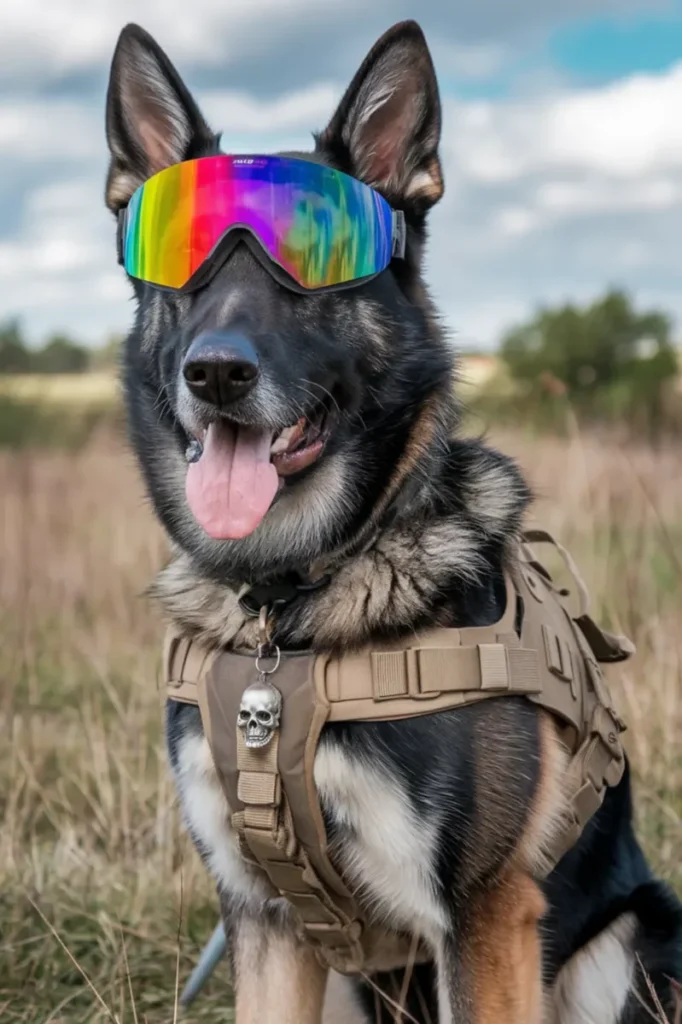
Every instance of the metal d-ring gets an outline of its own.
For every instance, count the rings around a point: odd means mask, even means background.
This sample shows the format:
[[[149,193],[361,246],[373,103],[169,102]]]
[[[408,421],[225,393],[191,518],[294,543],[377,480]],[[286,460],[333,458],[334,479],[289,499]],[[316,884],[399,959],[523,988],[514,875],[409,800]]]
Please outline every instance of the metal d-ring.
[[[255,664],[256,670],[259,675],[264,677],[275,673],[279,667],[281,658],[281,653],[279,647],[276,645],[270,644],[273,653],[269,655],[264,654],[260,644],[258,650],[256,657]],[[261,658],[275,657],[275,665],[269,669],[265,669],[260,666]]]

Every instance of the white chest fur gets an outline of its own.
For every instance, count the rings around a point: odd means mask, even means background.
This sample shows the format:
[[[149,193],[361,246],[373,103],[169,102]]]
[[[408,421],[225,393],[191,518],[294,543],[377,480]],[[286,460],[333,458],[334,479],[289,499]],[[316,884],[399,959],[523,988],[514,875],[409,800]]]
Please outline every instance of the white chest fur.
[[[436,829],[429,821],[418,820],[404,788],[379,767],[363,765],[336,746],[323,740],[317,751],[314,774],[323,807],[335,824],[336,839],[331,853],[352,891],[382,920],[397,927],[412,929],[416,927],[425,938],[435,939],[444,926],[443,912],[436,896],[433,863]],[[229,808],[215,769],[208,743],[203,733],[190,732],[178,738],[175,777],[185,822],[204,855],[208,868],[221,889],[239,902],[251,904],[255,912],[269,896],[261,877],[242,859],[231,824]]]

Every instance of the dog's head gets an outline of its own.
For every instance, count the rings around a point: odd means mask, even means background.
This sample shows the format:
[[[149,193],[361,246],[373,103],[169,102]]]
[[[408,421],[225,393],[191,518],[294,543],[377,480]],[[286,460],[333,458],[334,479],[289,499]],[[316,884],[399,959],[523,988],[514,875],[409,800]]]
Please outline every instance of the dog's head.
[[[404,211],[407,228],[406,254],[372,280],[341,291],[296,294],[273,278],[244,244],[239,244],[205,286],[187,295],[163,291],[135,280],[136,320],[125,349],[124,380],[132,438],[158,514],[174,540],[210,575],[251,580],[309,566],[317,558],[343,546],[388,511],[408,480],[417,482],[451,417],[452,353],[443,338],[420,275],[426,214],[443,193],[439,160],[440,106],[435,74],[423,34],[413,21],[394,26],[370,51],[325,130],[315,137],[315,151],[300,156],[336,167],[375,187],[395,209]],[[142,29],[129,25],[121,34],[113,60],[107,103],[107,136],[111,157],[106,189],[107,204],[114,213],[125,207],[136,188],[154,173],[180,161],[219,153],[218,141],[166,55]]]

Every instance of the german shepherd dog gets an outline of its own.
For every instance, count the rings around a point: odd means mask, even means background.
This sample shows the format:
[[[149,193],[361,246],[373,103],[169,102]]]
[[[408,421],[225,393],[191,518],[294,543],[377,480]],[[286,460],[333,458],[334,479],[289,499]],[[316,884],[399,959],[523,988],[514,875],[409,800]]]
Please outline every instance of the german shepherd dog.
[[[182,295],[133,281],[137,314],[125,348],[123,375],[132,442],[158,517],[173,541],[174,557],[155,585],[166,612],[189,634],[212,646],[255,649],[256,626],[236,601],[241,588],[293,575],[304,582],[320,561],[329,568],[327,586],[302,592],[274,618],[274,639],[283,649],[344,650],[431,627],[484,625],[499,620],[504,602],[502,571],[512,558],[531,495],[514,463],[479,440],[459,437],[454,356],[421,277],[427,214],[444,192],[438,154],[441,116],[437,82],[424,36],[414,21],[396,25],[374,45],[310,153],[288,155],[332,165],[377,188],[407,218],[407,256],[359,287],[301,295],[281,285],[241,242],[200,290]],[[560,811],[566,754],[551,718],[520,696],[402,721],[327,725],[317,752],[315,775],[335,865],[387,925],[423,936],[434,956],[405,979],[398,973],[358,979],[326,978],[280,900],[272,899],[240,855],[196,707],[171,702],[166,715],[170,760],[188,829],[219,890],[232,962],[238,1024],[306,1024],[355,1022],[627,1024],[674,1018],[676,982],[682,975],[682,907],[664,884],[653,877],[633,832],[629,771],[609,794],[575,846],[544,881],[538,867]],[[107,102],[108,207],[117,214],[142,182],[170,164],[219,153],[219,142],[169,60],[150,35],[132,24],[123,30],[114,54]],[[188,467],[210,432],[280,440],[271,457],[280,479],[277,495],[240,539],[214,540],[197,523],[185,497]],[[218,442],[203,452],[202,486],[211,490],[212,475],[232,472]],[[237,494],[222,514],[239,518],[247,499]]]

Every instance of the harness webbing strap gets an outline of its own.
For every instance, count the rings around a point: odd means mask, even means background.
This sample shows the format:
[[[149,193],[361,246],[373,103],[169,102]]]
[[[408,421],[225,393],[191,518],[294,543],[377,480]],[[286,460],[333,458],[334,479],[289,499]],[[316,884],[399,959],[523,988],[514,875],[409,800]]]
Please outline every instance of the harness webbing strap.
[[[261,869],[276,891],[276,895],[284,897],[296,910],[304,931],[313,944],[324,947],[328,959],[337,959],[342,970],[348,959],[355,960],[364,956],[358,941],[362,930],[362,924],[345,911],[343,898],[331,895],[316,873],[305,851],[297,841],[291,810],[282,787],[279,765],[279,732],[275,734],[267,746],[256,749],[246,748],[243,732],[237,732],[238,799],[244,804],[243,810],[232,813],[232,823],[240,840],[241,852],[245,859]]]
[[[537,693],[541,690],[538,665],[538,652],[520,649],[507,649],[503,643],[495,642],[465,647],[416,647],[401,651],[371,653],[372,698],[376,701],[385,701],[400,697],[434,696],[443,693],[495,690],[520,694]],[[343,702],[344,696],[339,694],[333,699]]]
[[[219,651],[209,649],[172,630],[168,630],[164,639],[163,662],[164,681],[168,698],[185,703],[198,704],[198,684]]]

